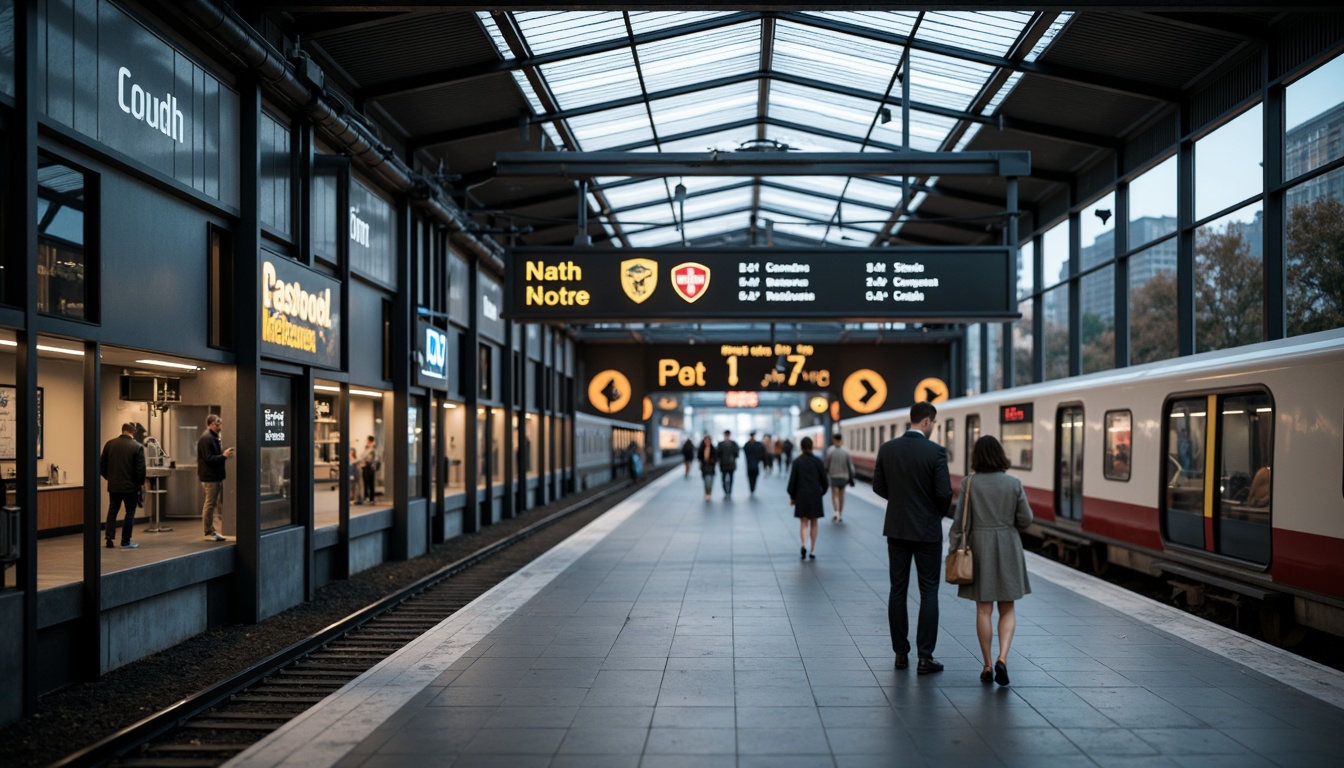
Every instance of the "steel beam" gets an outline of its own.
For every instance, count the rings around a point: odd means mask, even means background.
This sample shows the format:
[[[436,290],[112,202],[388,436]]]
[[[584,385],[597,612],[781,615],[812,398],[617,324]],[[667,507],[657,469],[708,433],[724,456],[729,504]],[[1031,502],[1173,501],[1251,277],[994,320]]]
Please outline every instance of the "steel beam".
[[[868,153],[764,153],[731,152],[643,154],[608,152],[531,152],[499,153],[496,158],[496,177],[517,177],[521,176],[575,178],[606,176],[664,177],[669,176],[883,176],[926,175],[1031,176],[1030,153],[1025,151],[942,153],[916,152]]]

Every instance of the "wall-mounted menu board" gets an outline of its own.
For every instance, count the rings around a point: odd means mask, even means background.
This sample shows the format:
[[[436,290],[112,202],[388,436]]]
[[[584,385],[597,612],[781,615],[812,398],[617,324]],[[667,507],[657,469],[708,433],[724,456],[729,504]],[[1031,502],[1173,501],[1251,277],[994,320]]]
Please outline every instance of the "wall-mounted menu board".
[[[18,401],[16,388],[11,385],[0,385],[0,461],[12,461],[17,459],[17,409]],[[36,409],[37,425],[36,458],[40,460],[43,456],[43,388],[38,387],[36,391]]]

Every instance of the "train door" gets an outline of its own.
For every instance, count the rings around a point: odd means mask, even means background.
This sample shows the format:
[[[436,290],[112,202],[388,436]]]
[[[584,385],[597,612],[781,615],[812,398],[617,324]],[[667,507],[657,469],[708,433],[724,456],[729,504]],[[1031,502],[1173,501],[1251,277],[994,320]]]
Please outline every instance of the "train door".
[[[968,415],[966,418],[966,430],[964,460],[964,474],[969,475],[971,472],[971,457],[975,443],[977,442],[980,436],[980,417],[977,415]]]
[[[1081,406],[1064,406],[1057,411],[1057,440],[1055,488],[1056,492],[1056,517],[1081,522],[1083,493],[1082,480],[1083,458],[1083,410]]]

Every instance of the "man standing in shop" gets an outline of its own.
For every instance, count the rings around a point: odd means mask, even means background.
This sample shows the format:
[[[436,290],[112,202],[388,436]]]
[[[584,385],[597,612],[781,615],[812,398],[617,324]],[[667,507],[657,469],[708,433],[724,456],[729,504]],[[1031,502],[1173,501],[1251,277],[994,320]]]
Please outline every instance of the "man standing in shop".
[[[113,548],[116,518],[119,507],[124,507],[125,513],[120,547],[124,549],[138,548],[139,544],[131,541],[138,494],[146,480],[146,463],[143,445],[134,439],[136,424],[129,422],[121,426],[121,435],[108,441],[104,446],[100,458],[100,475],[106,480],[110,502],[104,529],[106,548]]]
[[[225,537],[220,534],[215,522],[217,516],[222,527],[222,508],[223,482],[226,476],[226,461],[235,454],[235,448],[221,449],[219,434],[222,429],[222,421],[218,415],[210,414],[206,420],[206,429],[198,441],[197,462],[198,476],[204,492],[204,501],[202,512],[205,539],[217,542],[226,541]]]
[[[375,494],[376,474],[380,464],[375,437],[371,435],[367,437],[365,449],[361,459],[362,478],[365,500],[372,505],[375,501]]]

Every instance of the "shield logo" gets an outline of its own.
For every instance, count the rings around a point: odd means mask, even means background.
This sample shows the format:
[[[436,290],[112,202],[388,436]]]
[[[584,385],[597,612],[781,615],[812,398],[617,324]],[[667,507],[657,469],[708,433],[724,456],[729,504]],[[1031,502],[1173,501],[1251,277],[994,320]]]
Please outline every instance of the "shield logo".
[[[710,280],[710,270],[703,265],[698,263],[689,262],[678,265],[672,269],[673,288],[679,296],[689,303],[693,303],[706,293]]]
[[[622,261],[620,266],[621,272],[621,285],[627,297],[637,304],[641,303],[651,296],[656,287],[658,265],[656,261],[644,258],[638,258]]]

